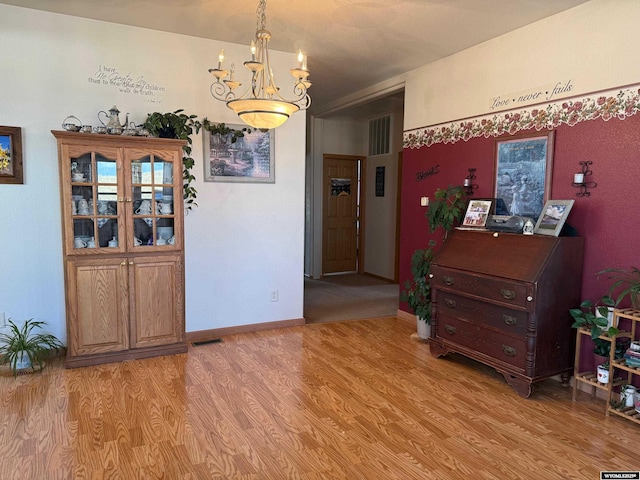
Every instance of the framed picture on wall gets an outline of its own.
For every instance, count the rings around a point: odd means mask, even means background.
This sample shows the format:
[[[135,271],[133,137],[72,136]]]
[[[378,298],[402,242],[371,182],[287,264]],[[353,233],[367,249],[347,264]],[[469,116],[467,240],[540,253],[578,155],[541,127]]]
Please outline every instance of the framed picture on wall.
[[[233,142],[231,134],[223,135],[206,130],[203,131],[204,145],[203,151],[204,159],[204,181],[211,182],[271,183],[275,182],[274,128],[265,132],[252,128],[250,133],[246,131]],[[247,127],[244,125],[226,125],[231,129],[241,131]]]
[[[554,236],[558,237],[574,203],[574,200],[550,200],[547,201],[541,214],[538,219],[534,229],[534,234]]]
[[[554,131],[543,134],[498,138],[495,143],[494,196],[503,201],[507,208],[509,215],[515,215],[537,219],[540,215],[546,202],[550,197],[553,159],[553,147]]]
[[[23,163],[22,154],[21,127],[0,126],[0,184],[23,184]]]

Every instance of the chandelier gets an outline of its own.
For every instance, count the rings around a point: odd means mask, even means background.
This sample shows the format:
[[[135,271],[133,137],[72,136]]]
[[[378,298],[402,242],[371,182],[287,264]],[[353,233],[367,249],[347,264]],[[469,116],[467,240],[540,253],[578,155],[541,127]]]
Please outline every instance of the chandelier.
[[[229,71],[223,69],[224,55],[224,49],[220,52],[217,68],[207,70],[216,78],[210,88],[211,95],[217,100],[223,101],[247,124],[258,129],[268,129],[275,128],[283,124],[291,115],[299,110],[305,110],[310,106],[311,100],[307,92],[312,83],[307,80],[309,73],[306,67],[306,59],[299,50],[297,67],[289,70],[295,81],[293,89],[293,98],[287,99],[280,95],[279,89],[276,85],[273,72],[270,66],[268,44],[272,34],[266,29],[266,0],[260,0],[257,12],[257,25],[255,38],[251,43],[251,60],[245,61],[244,65],[251,73],[251,85],[242,95],[236,94],[236,89],[243,84],[233,79],[235,68],[232,63]]]

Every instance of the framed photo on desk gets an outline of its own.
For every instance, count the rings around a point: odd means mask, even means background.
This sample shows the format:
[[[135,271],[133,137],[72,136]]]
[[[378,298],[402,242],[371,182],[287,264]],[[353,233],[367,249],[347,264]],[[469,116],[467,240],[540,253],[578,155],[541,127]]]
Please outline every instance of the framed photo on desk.
[[[534,234],[554,236],[558,237],[574,203],[574,200],[550,200],[547,201],[541,214],[539,217],[534,229]]]

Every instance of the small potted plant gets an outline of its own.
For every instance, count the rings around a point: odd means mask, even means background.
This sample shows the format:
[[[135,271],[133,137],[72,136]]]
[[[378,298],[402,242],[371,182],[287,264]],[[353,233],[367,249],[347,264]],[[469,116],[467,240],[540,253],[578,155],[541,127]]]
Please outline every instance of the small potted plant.
[[[466,194],[462,186],[456,186],[450,185],[444,189],[437,189],[434,194],[434,199],[430,202],[428,210],[426,214],[429,224],[430,232],[433,233],[439,228],[443,228],[443,239],[447,239],[448,233],[464,216],[466,204]]]
[[[0,333],[0,363],[4,365],[8,365],[14,375],[17,375],[18,371],[30,368],[35,371],[36,363],[41,370],[44,365],[41,359],[52,350],[59,351],[63,346],[59,340],[54,336],[50,334],[40,333],[32,333],[36,330],[41,329],[46,322],[29,319],[25,321],[23,325],[19,327],[9,318],[8,323],[9,333]]]
[[[605,305],[597,307],[598,315],[596,315],[596,310],[590,300],[586,300],[581,303],[579,308],[572,309],[568,310],[574,321],[571,327],[577,329],[581,328],[589,330],[594,341],[604,334],[610,336],[614,335],[618,333],[618,329],[609,325],[608,318],[609,310],[608,312],[609,299],[604,296],[602,300]]]
[[[614,280],[608,290],[605,298],[613,305],[618,305],[624,298],[628,296],[634,309],[640,309],[640,268],[631,266],[630,269],[616,268],[611,268],[600,271],[597,275],[607,274],[609,279]],[[622,289],[617,293],[617,297],[614,301],[613,296],[621,287]]]

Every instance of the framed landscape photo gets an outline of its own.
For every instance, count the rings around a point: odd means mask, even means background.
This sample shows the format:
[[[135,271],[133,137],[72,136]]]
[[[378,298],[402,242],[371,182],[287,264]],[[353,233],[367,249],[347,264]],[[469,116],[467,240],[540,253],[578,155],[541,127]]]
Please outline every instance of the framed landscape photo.
[[[23,184],[23,167],[22,150],[21,127],[16,127],[0,126],[0,184]]]
[[[558,237],[574,203],[574,200],[548,200],[546,203],[542,212],[538,219],[534,229],[534,234],[554,236]]]
[[[234,143],[232,134],[223,135],[203,129],[204,145],[204,181],[209,182],[275,183],[274,129],[265,132],[252,128],[250,133],[244,130],[243,136],[237,137]],[[243,125],[227,125],[231,129],[241,131],[247,127]]]
[[[495,139],[494,197],[503,201],[509,215],[515,215],[537,219],[550,195],[553,158],[554,131],[537,135],[515,136]]]
[[[491,207],[492,201],[488,200],[470,200],[467,209],[465,216],[462,223],[462,227],[484,229]]]

